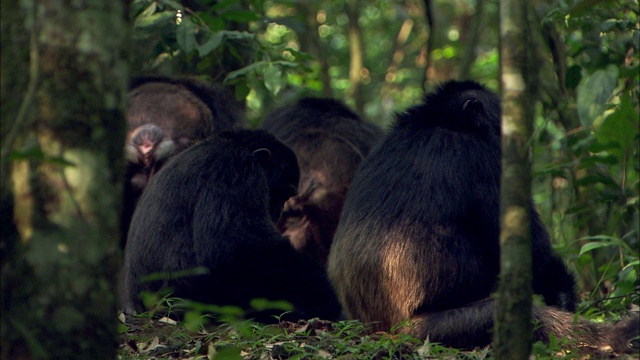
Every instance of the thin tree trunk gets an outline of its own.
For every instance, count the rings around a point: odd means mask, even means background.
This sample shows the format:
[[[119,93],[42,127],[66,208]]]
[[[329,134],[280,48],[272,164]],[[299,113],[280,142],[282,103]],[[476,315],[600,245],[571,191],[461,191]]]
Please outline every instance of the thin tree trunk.
[[[363,114],[364,102],[362,91],[362,81],[361,70],[363,69],[364,55],[362,32],[358,23],[359,9],[358,0],[348,0],[347,3],[346,11],[349,21],[348,32],[350,55],[349,73],[350,87],[348,93],[352,96],[355,101],[355,107],[357,112]]]
[[[500,234],[501,254],[501,267],[494,334],[494,354],[497,359],[528,359],[530,354],[533,328],[531,320],[532,292],[532,274],[530,212],[531,189],[530,166],[528,158],[534,111],[533,102],[534,92],[531,64],[531,42],[528,34],[527,1],[509,0],[501,0],[500,5],[500,58],[502,101],[502,146],[503,150],[501,190],[501,230]]]
[[[393,54],[384,79],[385,79],[383,87],[381,91],[381,97],[383,102],[388,98],[393,87],[393,83],[395,79],[395,75],[397,70],[401,65],[404,58],[404,47],[413,28],[414,22],[410,19],[405,19],[397,35]]]
[[[119,216],[122,184],[125,98],[128,79],[128,63],[124,51],[129,33],[123,2],[103,0],[24,1],[23,31],[32,35],[30,59],[21,59],[32,64],[28,89],[9,89],[13,93],[24,94],[21,110],[14,112],[2,112],[3,122],[8,121],[11,129],[10,139],[2,139],[2,168],[11,171],[11,179],[3,177],[2,191],[3,207],[12,192],[15,206],[3,211],[3,226],[12,227],[16,231],[3,232],[2,301],[2,357],[114,359],[117,347],[116,318],[116,277],[119,259]],[[6,67],[3,54],[2,76],[23,76]],[[2,23],[17,12],[6,12],[3,2]],[[11,253],[4,258],[5,244]]]
[[[468,79],[470,76],[470,70],[472,65],[476,58],[476,52],[475,50],[479,39],[484,7],[484,0],[477,0],[475,6],[475,11],[471,17],[472,21],[470,35],[467,40],[461,65],[460,75],[460,79]]]
[[[304,50],[308,52],[315,57],[319,64],[320,72],[320,79],[323,86],[322,92],[325,97],[333,97],[333,91],[331,85],[331,78],[329,74],[329,67],[327,59],[327,52],[323,50],[323,45],[318,35],[317,2],[308,0],[306,0],[301,2],[300,8],[303,10],[308,30],[303,35],[303,40],[301,44]]]
[[[431,0],[424,0],[424,6],[425,16],[427,24],[429,31],[427,43],[424,57],[425,57],[425,64],[423,84],[423,89],[426,93],[429,85],[429,78],[428,73],[432,64],[431,54],[433,50],[435,39],[435,34],[436,28],[434,20],[433,11],[433,6]]]

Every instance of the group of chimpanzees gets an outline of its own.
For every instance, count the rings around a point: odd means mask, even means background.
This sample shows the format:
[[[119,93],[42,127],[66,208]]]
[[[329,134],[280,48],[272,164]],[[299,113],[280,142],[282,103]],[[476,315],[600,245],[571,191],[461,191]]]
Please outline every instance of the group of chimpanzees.
[[[263,130],[242,130],[242,118],[222,92],[197,81],[185,79],[147,78],[135,82],[130,94],[127,182],[125,224],[129,224],[120,289],[121,302],[126,314],[142,310],[138,293],[170,288],[175,296],[218,305],[237,305],[249,311],[248,315],[264,321],[274,313],[251,311],[249,303],[254,297],[288,301],[295,307],[289,318],[361,319],[375,331],[389,331],[396,326],[401,331],[456,347],[469,348],[490,344],[495,304],[490,295],[496,289],[499,266],[499,209],[501,161],[500,106],[498,97],[476,82],[448,81],[424,98],[423,103],[399,114],[386,135],[336,100],[307,98],[272,112],[263,120]],[[576,302],[573,277],[551,249],[549,236],[532,203],[531,208],[534,291],[542,295],[547,305],[532,309],[538,325],[534,338],[547,341],[552,336],[598,347],[610,346],[617,352],[638,352],[638,318],[608,325],[573,319]]]

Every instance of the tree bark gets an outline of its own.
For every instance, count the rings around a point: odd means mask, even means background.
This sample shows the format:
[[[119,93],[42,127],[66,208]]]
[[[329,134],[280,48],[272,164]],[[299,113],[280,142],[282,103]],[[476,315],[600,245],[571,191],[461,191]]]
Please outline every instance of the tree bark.
[[[115,358],[117,347],[116,318],[116,276],[119,264],[119,215],[124,164],[122,156],[125,134],[124,108],[129,73],[125,51],[129,31],[125,15],[127,11],[122,2],[103,0],[21,1],[24,18],[19,20],[24,33],[30,34],[30,57],[19,59],[31,65],[28,76],[8,68],[3,50],[2,77],[29,78],[27,87],[7,89],[3,80],[3,98],[6,91],[22,96],[20,108],[3,108],[2,115],[11,130],[2,143],[3,196],[2,324],[2,358]],[[17,15],[15,11],[6,11],[3,2],[2,23]],[[14,37],[6,40],[3,26],[3,39],[14,43],[13,47],[26,46]],[[6,200],[16,205],[5,208]]]
[[[333,97],[333,90],[331,86],[331,78],[329,74],[329,66],[327,58],[328,52],[323,50],[323,44],[318,35],[317,4],[315,1],[305,0],[300,2],[300,6],[305,18],[307,27],[307,31],[301,34],[304,40],[300,42],[303,49],[315,57],[319,64],[320,80],[323,85],[322,94],[326,97]]]
[[[529,156],[529,142],[532,134],[534,89],[530,63],[532,46],[529,37],[527,10],[527,2],[519,0],[501,0],[500,5],[500,58],[502,102],[502,145],[503,151],[501,189],[501,230],[500,234],[501,254],[501,267],[494,334],[494,354],[497,359],[528,359],[530,354],[533,328],[531,320],[532,292],[532,274],[530,212],[531,186]]]
[[[429,82],[429,75],[428,77],[429,70],[432,64],[432,56],[431,56],[435,42],[435,35],[436,27],[434,19],[433,10],[433,5],[431,0],[424,0],[424,7],[426,23],[429,30],[428,38],[426,46],[425,55],[425,64],[423,84],[423,89],[425,92],[428,90]]]
[[[460,74],[460,79],[469,79],[470,75],[471,67],[476,58],[476,51],[475,51],[480,35],[480,29],[483,16],[484,0],[476,0],[476,2],[471,20],[471,32],[464,50],[464,54],[462,60]]]
[[[364,100],[362,92],[362,78],[361,74],[364,64],[364,54],[362,33],[358,23],[359,9],[358,0],[347,0],[346,13],[349,20],[348,32],[350,57],[349,72],[350,88],[348,92],[353,98],[355,102],[355,109],[359,114],[363,114]]]

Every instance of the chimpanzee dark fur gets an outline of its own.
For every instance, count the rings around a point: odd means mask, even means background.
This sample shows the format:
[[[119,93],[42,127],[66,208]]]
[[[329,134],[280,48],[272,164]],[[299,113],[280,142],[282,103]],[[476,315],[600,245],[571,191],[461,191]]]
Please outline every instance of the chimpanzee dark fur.
[[[499,220],[501,157],[500,107],[499,98],[476,82],[449,81],[424,98],[424,102],[399,115],[388,135],[360,166],[352,182],[330,253],[328,264],[329,277],[347,316],[371,324],[373,330],[388,331],[407,320],[403,331],[451,346],[469,348],[490,343],[495,303],[489,296],[496,289],[499,270]],[[583,321],[573,323],[571,311],[575,310],[574,280],[559,257],[553,253],[548,233],[532,204],[531,209],[533,272],[533,288],[551,307],[535,308],[534,315],[542,324],[535,337],[544,340],[551,334],[599,346],[616,344],[612,336],[617,330]],[[626,322],[619,326],[633,329],[633,324]]]
[[[121,291],[121,300],[126,313],[141,309],[138,293],[145,290],[156,291],[162,288],[171,288],[175,296],[218,305],[234,305],[249,309],[249,300],[256,298],[290,301],[296,308],[300,316],[334,318],[339,315],[340,308],[322,267],[294,250],[288,240],[279,234],[274,223],[279,217],[284,201],[295,193],[300,175],[293,151],[262,130],[240,130],[219,133],[211,138],[193,146],[172,158],[152,179],[140,200],[133,217],[126,246]],[[174,278],[170,275],[201,266],[207,270],[208,274]],[[143,277],[159,272],[165,279],[143,283]]]
[[[298,159],[301,175],[298,194],[287,201],[278,228],[284,235],[288,236],[296,249],[313,257],[321,264],[325,265],[347,191],[356,169],[359,164],[383,135],[380,128],[363,120],[343,103],[335,99],[304,98],[293,104],[273,111],[265,118],[262,127],[294,150]]]
[[[148,76],[134,79],[131,84],[127,114],[128,133],[125,150],[127,161],[122,227],[125,234],[137,202],[148,181],[162,166],[171,157],[198,141],[205,139],[216,131],[239,128],[243,122],[243,115],[234,100],[224,89],[193,78],[173,78],[158,76]]]

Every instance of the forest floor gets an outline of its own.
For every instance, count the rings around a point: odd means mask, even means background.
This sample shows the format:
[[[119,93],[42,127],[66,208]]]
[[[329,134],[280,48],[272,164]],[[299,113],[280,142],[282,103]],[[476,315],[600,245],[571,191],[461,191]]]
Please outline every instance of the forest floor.
[[[177,322],[166,317],[129,316],[119,315],[121,326],[121,343],[119,351],[119,359],[175,359],[210,360],[252,359],[259,360],[286,359],[447,359],[493,359],[491,347],[477,348],[472,351],[463,351],[416,339],[406,335],[394,335],[386,333],[367,334],[364,325],[357,321],[345,321],[333,322],[315,319],[295,323],[284,321],[271,325],[263,325],[248,321],[241,321],[219,325],[198,325],[196,330],[191,329],[187,321]],[[628,355],[620,357],[608,351],[591,351],[586,354],[582,351],[559,350],[557,345],[534,343],[532,359],[562,358],[567,359],[639,359]]]

